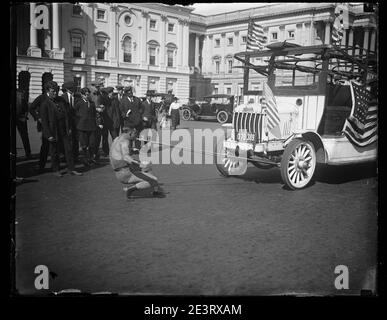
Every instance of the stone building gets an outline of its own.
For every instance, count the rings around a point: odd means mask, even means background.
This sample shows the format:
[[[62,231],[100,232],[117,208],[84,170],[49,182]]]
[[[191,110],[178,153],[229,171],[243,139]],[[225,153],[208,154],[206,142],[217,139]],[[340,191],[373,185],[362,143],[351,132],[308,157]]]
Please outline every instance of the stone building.
[[[176,96],[187,99],[189,94],[189,67],[188,62],[189,16],[192,10],[185,7],[146,3],[135,4],[117,3],[40,3],[32,3],[16,6],[17,34],[17,86],[27,89],[30,101],[42,92],[42,79],[51,78],[60,84],[74,80],[80,87],[89,86],[93,80],[104,79],[105,86],[115,86],[119,84],[133,87],[137,96],[143,96],[148,89],[163,93],[172,90]]]
[[[200,99],[205,95],[219,93],[241,95],[243,91],[243,69],[232,67],[241,66],[239,62],[232,57],[235,53],[245,51],[248,23],[250,18],[262,25],[269,43],[284,41],[295,43],[305,46],[331,43],[331,35],[336,3],[269,3],[266,5],[255,8],[208,16],[203,16],[192,13],[190,17],[190,44],[189,61],[192,72],[190,79],[190,96]],[[348,3],[342,6],[344,13],[344,35],[342,39],[342,45],[363,47],[373,50],[377,50],[377,41],[376,18],[374,13],[364,12],[362,3]],[[249,86],[253,90],[261,90],[264,79],[257,72],[252,71]]]
[[[193,8],[181,6],[172,6],[156,3],[28,3],[15,5],[16,21],[16,74],[17,86],[28,90],[30,102],[42,92],[42,84],[45,79],[52,79],[60,84],[74,80],[79,87],[89,86],[93,80],[105,79],[105,86],[128,85],[133,86],[136,96],[143,96],[147,90],[166,92],[170,90],[184,102],[190,97],[200,99],[207,94],[220,93],[241,95],[243,88],[243,70],[234,67],[240,65],[232,56],[236,53],[246,50],[247,25],[250,17],[262,25],[270,43],[284,40],[302,45],[311,45],[330,43],[336,5],[332,3],[271,3],[255,8],[208,16],[193,14]],[[343,5],[345,16],[345,32],[342,41],[344,45],[357,45],[373,50],[377,48],[376,14],[364,12],[362,3]],[[250,78],[250,86],[254,91],[262,87],[263,79],[257,74]]]

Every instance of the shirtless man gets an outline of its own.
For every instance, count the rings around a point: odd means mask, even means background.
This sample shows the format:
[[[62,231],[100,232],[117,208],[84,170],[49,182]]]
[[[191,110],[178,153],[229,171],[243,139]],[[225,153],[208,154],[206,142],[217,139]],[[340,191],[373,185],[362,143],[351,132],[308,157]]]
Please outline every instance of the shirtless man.
[[[149,167],[145,166],[130,156],[130,146],[137,136],[136,129],[131,129],[124,127],[122,131],[121,135],[114,139],[111,146],[109,155],[111,164],[116,174],[117,179],[127,186],[123,189],[126,191],[126,195],[129,200],[133,198],[132,194],[134,190],[152,188],[153,190],[152,195],[155,197],[161,198],[165,197],[164,193],[160,192],[157,178],[148,171]]]

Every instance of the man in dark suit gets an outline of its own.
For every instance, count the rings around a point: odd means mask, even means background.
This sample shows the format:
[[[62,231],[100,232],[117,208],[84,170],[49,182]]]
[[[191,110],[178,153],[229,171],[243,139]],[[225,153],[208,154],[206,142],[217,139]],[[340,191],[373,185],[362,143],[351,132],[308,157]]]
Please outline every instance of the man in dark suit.
[[[61,177],[62,175],[59,170],[59,162],[60,144],[63,144],[65,156],[68,168],[71,175],[81,175],[83,174],[75,170],[72,154],[71,141],[71,132],[69,111],[63,98],[57,95],[59,88],[56,82],[50,81],[45,84],[46,96],[41,104],[40,113],[42,124],[42,135],[49,141],[50,153],[54,175]]]
[[[72,144],[72,150],[74,162],[78,162],[79,150],[79,143],[78,132],[76,128],[77,122],[77,120],[75,108],[74,95],[73,96],[74,88],[75,86],[73,82],[67,82],[62,85],[62,90],[63,94],[62,97],[65,101],[67,105],[69,110],[70,120]]]
[[[142,115],[143,111],[141,103],[141,100],[133,95],[132,87],[126,87],[124,90],[125,93],[121,101],[120,109],[123,120],[123,126],[133,129],[134,128],[138,134],[142,131],[143,127],[142,120]],[[135,149],[139,150],[141,145],[140,141],[135,140]]]
[[[142,102],[142,106],[143,112],[142,116],[143,122],[143,127],[146,128],[156,129],[157,128],[156,123],[157,123],[157,119],[155,107],[155,103],[151,100],[151,94],[147,92],[145,101]]]
[[[31,151],[29,139],[28,134],[27,122],[28,118],[28,103],[26,98],[25,93],[22,89],[17,89],[16,104],[16,126],[21,137],[25,153],[26,158],[31,158]]]
[[[37,123],[37,130],[38,132],[42,132],[42,126],[40,112],[41,105],[43,101],[47,98],[47,94],[45,91],[44,93],[38,96],[32,103],[29,108],[29,111],[32,116]],[[42,140],[41,148],[40,149],[39,162],[38,169],[41,173],[44,169],[47,161],[49,150],[49,143],[47,139],[42,134],[41,138]]]
[[[76,101],[75,108],[78,118],[77,128],[79,135],[79,139],[82,151],[84,158],[83,163],[87,166],[93,163],[96,163],[95,159],[95,133],[97,129],[97,114],[94,102],[90,100],[90,90],[86,87],[81,89],[81,98]]]
[[[108,87],[106,88],[101,88],[101,103],[104,107],[102,113],[103,122],[102,135],[102,148],[105,157],[109,156],[109,146],[108,139],[109,131],[113,141],[119,135],[120,119],[120,115],[119,104],[118,99],[112,99],[114,87]]]

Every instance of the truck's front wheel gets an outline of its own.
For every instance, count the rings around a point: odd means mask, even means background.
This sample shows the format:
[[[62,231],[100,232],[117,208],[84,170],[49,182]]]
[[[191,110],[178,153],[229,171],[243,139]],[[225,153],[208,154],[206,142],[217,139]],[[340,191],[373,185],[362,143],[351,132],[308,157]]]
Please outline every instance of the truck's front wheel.
[[[292,190],[301,189],[312,183],[314,173],[316,166],[316,154],[314,146],[311,142],[301,139],[294,139],[286,147],[281,160],[281,176],[284,183]]]

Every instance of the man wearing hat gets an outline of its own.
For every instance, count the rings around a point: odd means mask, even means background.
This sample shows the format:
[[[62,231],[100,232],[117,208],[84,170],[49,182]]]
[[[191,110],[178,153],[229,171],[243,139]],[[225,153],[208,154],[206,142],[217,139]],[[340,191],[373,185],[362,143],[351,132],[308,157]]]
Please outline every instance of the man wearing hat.
[[[145,101],[142,102],[142,106],[143,112],[142,116],[143,122],[143,127],[146,128],[157,129],[157,119],[155,107],[155,103],[151,100],[152,94],[149,92],[147,92]]]
[[[121,102],[124,92],[124,90],[123,92],[124,88],[122,85],[118,85],[117,84],[116,89],[118,93],[118,101]]]
[[[65,101],[68,106],[70,117],[71,135],[72,147],[72,151],[74,162],[78,162],[79,150],[79,143],[78,132],[76,128],[78,119],[77,118],[75,108],[74,96],[74,92],[75,84],[72,82],[65,82],[62,86],[62,90],[63,94],[62,97]]]
[[[133,129],[134,127],[139,135],[143,127],[142,124],[142,114],[143,112],[141,104],[141,100],[133,95],[132,87],[126,87],[124,90],[125,93],[121,101],[120,110],[121,115],[123,119],[123,126]],[[136,149],[140,149],[140,141],[135,140]]]
[[[81,89],[80,93],[81,95],[81,99],[78,99],[75,105],[75,109],[77,113],[78,118],[77,129],[79,133],[79,139],[82,151],[84,158],[83,163],[87,166],[95,162],[95,133],[97,129],[97,113],[94,102],[90,100],[90,89],[86,87]]]
[[[103,128],[101,129],[102,139],[102,149],[104,153],[104,157],[109,155],[109,146],[108,139],[109,131],[113,141],[117,137],[119,133],[120,121],[120,112],[118,102],[112,103],[114,101],[112,97],[114,88],[112,87],[107,87],[105,88],[101,88],[100,107],[103,106],[102,112],[101,112],[103,124]]]
[[[69,171],[71,175],[81,175],[83,174],[75,170],[72,154],[71,143],[71,134],[70,117],[68,107],[66,103],[62,97],[58,97],[59,88],[56,82],[52,81],[48,81],[44,86],[45,88],[46,96],[41,105],[40,112],[42,127],[42,134],[49,142],[50,151],[53,171],[55,176],[61,177],[59,162],[60,145],[63,145],[65,156]]]

